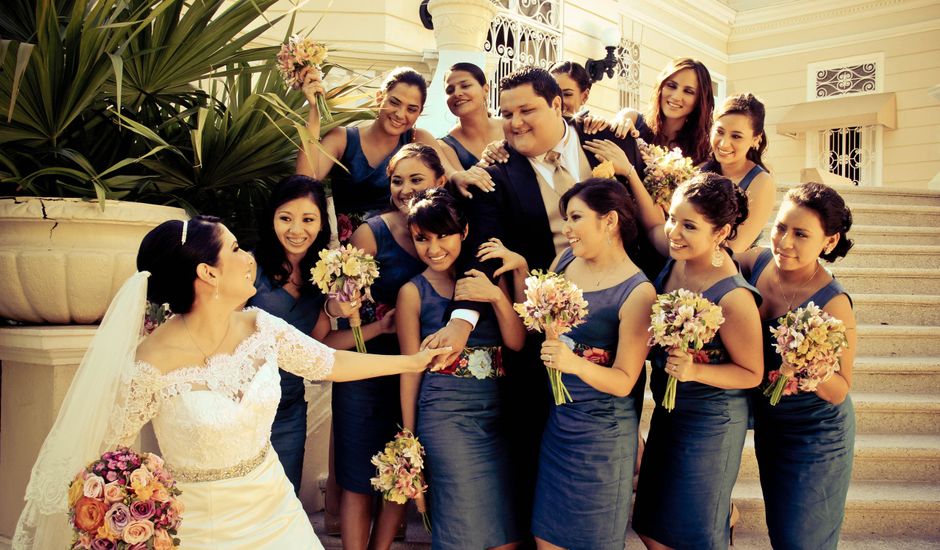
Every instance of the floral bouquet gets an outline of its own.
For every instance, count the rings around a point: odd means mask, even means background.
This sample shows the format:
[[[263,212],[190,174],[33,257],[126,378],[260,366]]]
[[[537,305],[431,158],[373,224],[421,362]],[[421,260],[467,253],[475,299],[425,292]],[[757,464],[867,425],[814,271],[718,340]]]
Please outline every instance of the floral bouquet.
[[[679,289],[668,293],[658,295],[657,300],[652,307],[650,333],[650,344],[660,346],[667,349],[691,350],[701,350],[705,343],[713,339],[724,320],[721,307],[713,303],[700,294],[684,289]],[[670,376],[661,405],[670,413],[675,407],[677,381],[675,377]]]
[[[401,504],[406,503],[408,499],[414,499],[418,510],[422,515],[426,527],[430,532],[430,526],[424,496],[428,486],[424,484],[423,474],[425,450],[413,433],[406,428],[398,432],[393,440],[386,444],[384,451],[372,456],[371,463],[377,467],[377,476],[370,479],[373,487],[382,493],[385,500]]]
[[[526,279],[525,302],[513,306],[528,329],[540,332],[544,331],[547,338],[554,339],[583,323],[588,313],[588,303],[584,300],[581,289],[560,275],[553,272],[544,272],[534,269]],[[548,368],[548,373],[556,406],[573,400],[562,380],[562,373],[556,369]]]
[[[791,395],[801,392],[814,392],[820,383],[824,382],[840,369],[839,359],[842,351],[847,345],[844,323],[822,310],[811,301],[807,306],[788,313],[780,318],[778,327],[769,329],[775,340],[774,349],[782,358],[781,368],[768,373],[769,384],[764,391],[764,395],[769,397],[771,405],[776,406],[783,395]]]
[[[325,43],[315,41],[305,38],[301,38],[297,35],[292,35],[287,43],[283,44],[277,55],[278,68],[288,87],[296,90],[302,87],[308,72],[312,67],[319,70],[319,66],[325,61],[328,51]],[[325,97],[318,93],[316,106],[321,116],[328,122],[332,122],[332,116]]]
[[[373,257],[360,249],[349,244],[336,249],[320,250],[319,259],[311,271],[313,281],[323,293],[342,302],[350,302],[359,301],[362,296],[371,301],[370,287],[378,276],[377,263]],[[361,330],[361,319],[357,308],[349,319],[358,352],[365,353],[366,349]]]
[[[655,204],[668,209],[674,190],[684,181],[695,175],[698,171],[693,165],[692,159],[684,156],[679,148],[669,150],[664,147],[649,144],[638,138],[638,144],[646,165],[643,182]]]
[[[151,453],[140,454],[125,447],[106,453],[76,475],[68,490],[69,517],[75,533],[71,548],[129,550],[168,550],[180,545],[180,539],[175,537],[184,509],[182,502],[177,498],[181,493],[160,457]]]

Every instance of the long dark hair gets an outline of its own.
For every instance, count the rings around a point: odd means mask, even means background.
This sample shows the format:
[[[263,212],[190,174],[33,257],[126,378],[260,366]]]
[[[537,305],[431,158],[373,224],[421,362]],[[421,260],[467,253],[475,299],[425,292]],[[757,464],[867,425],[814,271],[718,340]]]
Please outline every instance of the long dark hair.
[[[668,146],[667,140],[663,130],[665,123],[665,117],[661,108],[662,87],[671,76],[684,69],[691,69],[695,74],[698,84],[698,91],[694,107],[676,137],[676,143],[682,150],[684,155],[692,158],[694,164],[699,164],[706,160],[710,152],[709,136],[714,108],[714,100],[712,90],[712,80],[706,66],[700,61],[690,58],[678,58],[671,61],[660,75],[651,97],[647,123],[654,136],[653,142],[657,145]]]
[[[299,267],[301,274],[302,288],[311,287],[310,277],[305,276],[315,264],[318,258],[319,251],[327,247],[331,238],[331,232],[327,217],[326,196],[322,185],[318,180],[302,175],[291,175],[280,181],[274,188],[264,213],[259,231],[260,239],[255,255],[258,265],[276,288],[289,282],[292,271],[292,267],[274,230],[274,215],[283,204],[299,198],[309,198],[315,203],[320,212],[321,228],[316,238],[300,262]]]
[[[754,135],[762,137],[756,148],[749,148],[746,155],[747,159],[769,172],[762,159],[763,154],[767,148],[768,142],[766,134],[764,130],[765,110],[764,104],[751,93],[745,93],[728,97],[716,113],[715,121],[726,115],[738,114],[746,116],[750,123]],[[710,150],[708,160],[701,169],[721,173],[720,164],[715,157],[714,152]]]

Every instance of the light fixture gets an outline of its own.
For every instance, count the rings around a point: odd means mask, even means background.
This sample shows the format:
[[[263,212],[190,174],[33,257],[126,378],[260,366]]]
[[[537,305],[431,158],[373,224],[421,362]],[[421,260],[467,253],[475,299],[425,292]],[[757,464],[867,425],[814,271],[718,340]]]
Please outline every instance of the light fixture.
[[[585,64],[585,68],[593,82],[600,81],[605,75],[612,79],[614,75],[614,69],[616,65],[616,49],[619,44],[618,30],[614,27],[607,27],[600,32],[600,39],[606,50],[606,56],[601,60],[588,59]]]

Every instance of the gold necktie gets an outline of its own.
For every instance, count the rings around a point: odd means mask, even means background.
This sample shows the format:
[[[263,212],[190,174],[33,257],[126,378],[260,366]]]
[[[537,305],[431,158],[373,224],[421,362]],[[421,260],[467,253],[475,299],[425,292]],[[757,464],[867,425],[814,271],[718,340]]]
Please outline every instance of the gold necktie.
[[[554,190],[560,196],[575,185],[576,181],[572,175],[561,163],[561,156],[559,152],[552,150],[545,154],[545,161],[554,166],[553,179]]]

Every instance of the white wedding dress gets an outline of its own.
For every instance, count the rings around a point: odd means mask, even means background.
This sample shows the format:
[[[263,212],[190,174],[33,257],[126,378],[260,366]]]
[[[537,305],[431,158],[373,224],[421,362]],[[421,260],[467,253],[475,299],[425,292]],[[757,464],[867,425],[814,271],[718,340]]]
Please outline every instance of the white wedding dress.
[[[320,380],[327,376],[333,368],[333,350],[303,334],[282,320],[257,309],[256,331],[238,345],[232,354],[212,355],[204,366],[180,368],[163,375],[146,362],[137,361],[124,376],[121,414],[112,416],[106,441],[111,446],[132,444],[142,426],[151,420],[165,462],[176,477],[185,509],[179,535],[182,550],[289,549],[318,549],[322,547],[270,443],[271,427],[281,395],[278,367],[308,379]]]

